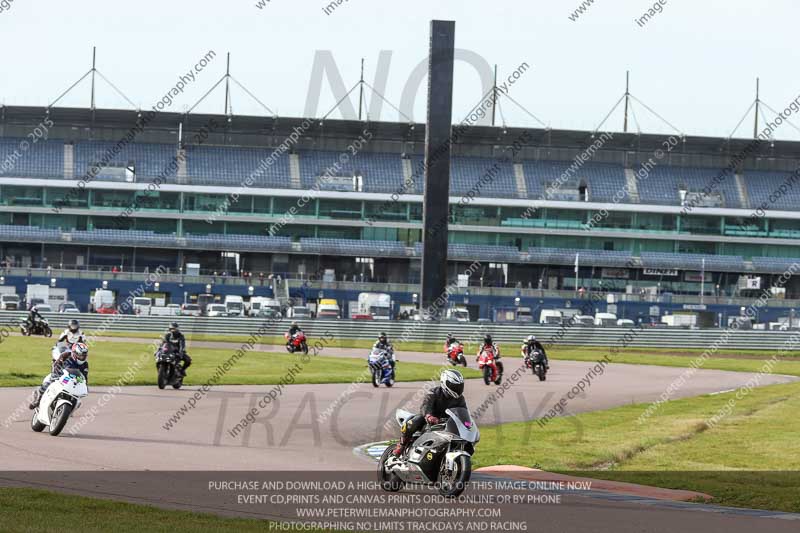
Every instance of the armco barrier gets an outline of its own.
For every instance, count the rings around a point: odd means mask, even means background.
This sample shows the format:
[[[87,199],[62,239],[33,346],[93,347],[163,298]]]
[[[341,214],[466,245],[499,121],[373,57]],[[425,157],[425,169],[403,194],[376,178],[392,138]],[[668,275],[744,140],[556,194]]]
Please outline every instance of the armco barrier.
[[[311,320],[298,322],[311,338],[327,333],[335,338],[375,339],[380,331],[385,331],[391,340],[428,341],[442,344],[447,333],[452,333],[463,341],[480,338],[484,333],[490,333],[497,341],[506,345],[506,353],[516,352],[516,347],[528,334],[534,334],[543,344],[556,340],[557,344],[605,347],[624,345],[634,347],[691,348],[707,348],[722,337],[724,330],[716,329],[691,330],[681,329],[646,328],[642,330],[613,327],[599,327],[573,326],[564,328],[534,324],[505,325],[488,323],[425,323],[406,321]],[[268,333],[280,336],[289,328],[289,320],[271,323],[265,319],[251,318],[164,317],[124,315],[63,314],[47,314],[50,324],[56,334],[65,328],[69,319],[76,318],[81,321],[82,328],[88,335],[102,335],[103,331],[124,332],[151,332],[155,335],[165,332],[172,321],[178,321],[183,332],[191,339],[192,334],[249,335],[265,322],[271,324]],[[730,332],[727,343],[720,342],[720,349],[780,349],[795,335],[795,345],[800,337],[800,333],[751,330],[735,330]],[[17,329],[17,321],[25,316],[24,312],[0,311],[0,324]]]

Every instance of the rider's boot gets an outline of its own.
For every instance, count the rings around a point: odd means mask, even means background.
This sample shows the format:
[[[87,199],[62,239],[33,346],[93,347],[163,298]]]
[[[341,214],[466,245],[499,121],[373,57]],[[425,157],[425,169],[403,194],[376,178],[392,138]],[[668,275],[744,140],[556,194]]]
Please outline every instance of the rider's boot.
[[[32,402],[28,405],[30,410],[36,409],[39,405],[42,395],[42,391],[38,388],[34,393],[34,397]]]
[[[407,447],[411,444],[411,437],[407,437],[406,435],[401,435],[400,441],[396,445],[392,453],[397,459],[403,456]]]

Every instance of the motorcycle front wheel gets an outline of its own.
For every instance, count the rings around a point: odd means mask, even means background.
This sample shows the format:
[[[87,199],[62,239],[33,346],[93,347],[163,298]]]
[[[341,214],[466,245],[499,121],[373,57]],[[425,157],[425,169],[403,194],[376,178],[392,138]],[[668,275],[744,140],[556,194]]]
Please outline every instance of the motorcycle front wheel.
[[[459,359],[461,364],[463,367],[467,367],[467,362],[465,358],[462,354]]]
[[[65,403],[58,407],[54,412],[49,431],[51,436],[58,436],[62,431],[73,409],[72,404]]]
[[[390,492],[398,492],[403,486],[403,481],[401,480],[393,473],[386,472],[385,465],[393,450],[393,446],[389,445],[383,453],[379,461],[378,468],[378,480],[384,490]]]
[[[302,349],[304,354],[308,354],[309,350],[307,343],[303,342],[302,347]]]
[[[488,385],[491,383],[491,373],[492,375],[491,368],[488,366],[484,366],[483,371],[483,379],[485,384]]]
[[[168,369],[166,365],[163,364],[158,366],[158,381],[157,379],[158,389],[164,390],[169,380],[168,373]]]
[[[454,468],[452,472],[446,471],[446,460],[442,461],[438,483],[438,490],[441,495],[447,497],[457,497],[465,490],[471,477],[471,457],[464,455],[457,457],[454,463]]]
[[[377,369],[373,369],[372,376],[372,383],[375,388],[378,388],[380,385],[382,374],[381,370]]]
[[[44,335],[47,337],[52,337],[52,330],[49,326],[44,326]]]

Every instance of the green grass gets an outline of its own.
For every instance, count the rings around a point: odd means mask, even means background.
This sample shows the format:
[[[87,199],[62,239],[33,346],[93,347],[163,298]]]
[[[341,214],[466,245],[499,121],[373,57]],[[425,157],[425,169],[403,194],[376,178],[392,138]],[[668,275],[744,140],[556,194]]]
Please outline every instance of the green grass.
[[[549,355],[550,359],[594,362],[607,355],[612,363],[617,363],[674,367],[689,367],[691,362],[697,359],[696,357],[662,355],[654,349],[651,353],[642,353],[641,349],[633,350],[622,350],[613,355],[607,346],[606,348],[560,348]],[[762,352],[763,359],[708,358],[699,368],[704,369],[722,370],[755,373],[761,371],[765,361],[772,357],[772,353]],[[796,376],[800,376],[800,361],[795,358],[779,358],[772,368],[772,373]],[[703,350],[699,350],[696,355],[701,355]]]
[[[736,393],[703,396],[664,403],[650,418],[640,424],[637,420],[650,404],[638,404],[564,418],[553,418],[542,428],[535,422],[514,423],[482,428],[481,441],[474,459],[476,466],[513,464],[597,478],[625,481],[669,488],[693,490],[711,494],[717,504],[800,512],[800,424],[796,423],[800,402],[800,383],[756,388],[735,403],[734,410],[711,429],[704,422],[716,414]]]
[[[160,509],[152,506],[131,504],[71,495],[66,495],[41,490],[17,488],[2,488],[0,492],[0,507],[3,519],[2,531],[13,533],[48,533],[53,531],[56,524],[64,528],[68,525],[86,533],[106,533],[110,531],[117,533],[193,533],[198,531],[224,533],[242,533],[270,531],[271,522],[251,519],[224,518],[209,514]],[[332,530],[313,529],[304,531],[319,532]]]
[[[95,385],[115,385],[131,367],[137,370],[123,383],[129,385],[155,385],[157,377],[152,355],[152,347],[148,344],[100,341],[93,344],[90,353],[90,384]],[[0,386],[36,386],[49,370],[52,339],[33,337],[9,337],[0,346]],[[218,383],[230,385],[276,384],[287,375],[288,370],[301,360],[299,355],[250,351],[235,364]],[[312,356],[311,360],[296,377],[296,383],[314,384],[321,383],[349,383],[361,377],[367,367],[365,358],[354,358],[324,357],[324,348],[318,356]],[[191,351],[193,361],[186,384],[193,385],[205,383],[214,373],[217,367],[233,355],[235,349],[218,349],[196,348]],[[401,362],[397,366],[397,381],[428,381],[438,376],[440,366],[436,364]],[[475,369],[462,369],[466,378],[477,378],[481,375]],[[434,363],[440,362],[431,358]]]

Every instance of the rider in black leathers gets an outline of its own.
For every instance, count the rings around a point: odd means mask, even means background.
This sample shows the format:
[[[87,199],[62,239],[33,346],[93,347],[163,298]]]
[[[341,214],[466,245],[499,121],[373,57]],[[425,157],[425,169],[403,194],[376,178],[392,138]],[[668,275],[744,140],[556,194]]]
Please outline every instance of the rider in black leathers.
[[[534,350],[540,351],[543,357],[545,368],[549,370],[549,362],[544,346],[537,340],[535,336],[530,335],[522,346],[522,353],[523,357],[529,357]]]
[[[186,341],[184,336],[180,331],[177,323],[173,322],[171,325],[169,330],[163,338],[163,342],[167,344],[172,352],[177,356],[178,364],[183,360],[183,365],[176,365],[184,378],[186,375],[186,371],[191,364],[192,360],[185,350],[186,346]]]
[[[396,364],[396,357],[394,351],[393,345],[389,342],[387,336],[385,332],[381,332],[377,341],[373,344],[373,349],[377,349],[384,350],[389,354],[390,358],[390,363],[393,370]]]
[[[401,437],[393,452],[394,456],[401,457],[413,439],[413,435],[427,424],[438,424],[442,418],[448,417],[445,410],[458,407],[467,408],[466,402],[463,396],[464,384],[464,379],[460,372],[448,369],[443,371],[440,376],[440,385],[430,390],[423,401],[421,408],[421,413],[412,417],[405,422],[401,428]]]
[[[26,321],[26,327],[30,332],[33,328],[35,323],[44,319],[42,315],[39,312],[37,307],[33,306],[29,311]]]

